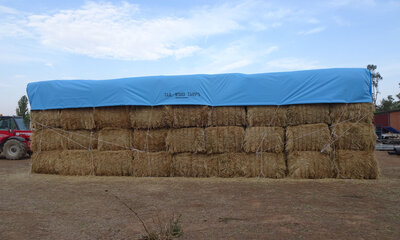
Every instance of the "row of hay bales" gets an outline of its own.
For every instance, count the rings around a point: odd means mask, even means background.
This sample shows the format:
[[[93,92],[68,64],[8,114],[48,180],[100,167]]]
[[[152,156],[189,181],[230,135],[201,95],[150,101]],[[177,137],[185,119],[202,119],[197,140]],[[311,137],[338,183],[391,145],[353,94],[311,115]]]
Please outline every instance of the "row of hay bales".
[[[279,106],[217,107],[195,106],[123,107],[108,107],[84,109],[72,109],[32,111],[32,118],[34,130],[32,148],[34,152],[32,167],[32,172],[70,175],[111,175],[156,176],[217,177],[258,177],[281,178],[285,177],[302,178],[377,178],[378,170],[374,155],[375,135],[372,121],[372,108],[370,103],[360,104],[322,104]]]

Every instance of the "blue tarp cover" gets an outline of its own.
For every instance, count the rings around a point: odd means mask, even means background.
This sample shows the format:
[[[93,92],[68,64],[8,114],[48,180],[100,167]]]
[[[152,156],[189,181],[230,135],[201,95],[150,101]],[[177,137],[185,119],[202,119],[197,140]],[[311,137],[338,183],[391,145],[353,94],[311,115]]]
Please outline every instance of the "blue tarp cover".
[[[272,73],[246,74],[230,73],[232,74],[160,76],[140,77],[106,80],[57,80],[28,83],[27,90],[32,110],[93,107],[125,105],[140,105],[145,106],[168,105],[207,105],[211,106],[254,105],[278,105],[324,103],[349,103],[372,102],[372,90],[371,73],[367,69],[357,68],[338,68],[336,69],[327,69]]]

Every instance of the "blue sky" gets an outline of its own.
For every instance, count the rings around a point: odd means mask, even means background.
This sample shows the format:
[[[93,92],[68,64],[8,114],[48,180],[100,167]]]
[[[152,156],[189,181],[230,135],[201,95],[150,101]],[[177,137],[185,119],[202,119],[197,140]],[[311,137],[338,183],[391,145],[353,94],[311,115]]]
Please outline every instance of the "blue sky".
[[[376,64],[384,79],[380,87],[381,97],[399,93],[400,70],[400,1],[389,0],[275,1],[200,1],[169,0],[147,1],[70,1],[0,0],[0,114],[14,114],[18,99],[25,94],[27,82],[60,79],[105,79],[136,76],[230,72],[253,73],[283,71],[336,67],[364,67],[368,64]]]

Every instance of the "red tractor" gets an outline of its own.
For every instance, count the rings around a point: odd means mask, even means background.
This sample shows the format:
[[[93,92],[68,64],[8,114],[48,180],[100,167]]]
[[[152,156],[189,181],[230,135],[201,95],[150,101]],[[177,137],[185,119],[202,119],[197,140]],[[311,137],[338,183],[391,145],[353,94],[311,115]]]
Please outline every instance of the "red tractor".
[[[0,151],[7,159],[14,160],[24,158],[27,154],[31,155],[32,153],[30,146],[30,139],[32,132],[26,126],[22,117],[10,116],[0,116]]]

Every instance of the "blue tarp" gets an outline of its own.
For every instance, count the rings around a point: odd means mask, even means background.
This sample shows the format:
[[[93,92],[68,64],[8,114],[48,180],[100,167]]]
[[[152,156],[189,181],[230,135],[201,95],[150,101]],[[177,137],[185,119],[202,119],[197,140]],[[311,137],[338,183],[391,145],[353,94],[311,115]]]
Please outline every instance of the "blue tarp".
[[[93,107],[127,105],[153,106],[160,105],[207,105],[211,106],[254,105],[278,105],[324,103],[349,103],[372,102],[372,90],[371,73],[367,69],[357,68],[338,68],[336,69],[327,69],[272,73],[246,74],[230,73],[232,74],[160,76],[140,77],[106,80],[59,80],[36,82],[29,83],[27,87],[28,96],[32,110]]]

